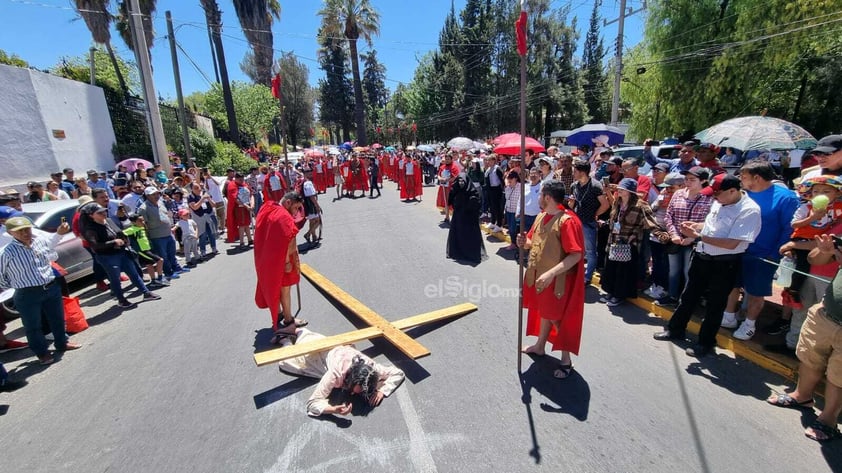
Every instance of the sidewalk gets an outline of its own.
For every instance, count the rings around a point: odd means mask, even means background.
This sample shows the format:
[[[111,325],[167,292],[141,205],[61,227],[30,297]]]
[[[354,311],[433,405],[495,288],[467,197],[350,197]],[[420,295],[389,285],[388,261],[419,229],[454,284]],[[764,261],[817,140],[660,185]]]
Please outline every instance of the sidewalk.
[[[736,355],[746,359],[758,365],[767,370],[780,375],[794,382],[797,374],[799,361],[793,356],[770,352],[764,349],[762,345],[777,342],[782,342],[782,336],[773,337],[759,331],[750,341],[742,341],[732,337],[732,329],[720,329],[717,338],[718,347],[732,351]],[[764,321],[774,320],[781,312],[779,288],[775,287],[774,295],[766,298],[766,304],[758,320],[758,328],[765,326]],[[673,310],[656,305],[652,299],[643,296],[626,301],[633,304],[666,321],[670,320]],[[701,318],[698,310],[688,325],[687,331],[695,335],[699,332]],[[501,241],[511,243],[507,233],[500,232],[492,233],[486,227],[480,226],[483,232]],[[599,288],[599,275],[595,274],[591,284]]]

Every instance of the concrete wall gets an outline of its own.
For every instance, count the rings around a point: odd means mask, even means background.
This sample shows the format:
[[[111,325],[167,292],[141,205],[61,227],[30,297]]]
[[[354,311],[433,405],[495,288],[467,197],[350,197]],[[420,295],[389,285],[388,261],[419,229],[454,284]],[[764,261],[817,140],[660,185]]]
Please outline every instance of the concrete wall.
[[[111,151],[115,138],[113,129],[102,89],[97,87],[35,71],[0,64],[0,164],[0,186],[6,187],[23,183],[32,180],[46,182],[52,172],[71,166],[81,176],[86,169],[109,170],[114,168],[114,160]],[[64,137],[55,137],[52,130],[63,130]]]

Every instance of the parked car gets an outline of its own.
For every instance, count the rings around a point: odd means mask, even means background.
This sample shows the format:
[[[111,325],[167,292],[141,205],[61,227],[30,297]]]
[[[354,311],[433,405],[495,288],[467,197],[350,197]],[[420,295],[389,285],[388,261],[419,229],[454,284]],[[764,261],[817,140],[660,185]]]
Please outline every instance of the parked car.
[[[32,220],[35,227],[45,232],[54,233],[61,224],[63,217],[70,225],[79,202],[74,199],[64,200],[30,203],[25,203],[22,207],[24,214]],[[69,283],[92,273],[92,259],[89,253],[83,248],[81,240],[71,232],[64,235],[56,248],[58,255],[58,262],[67,272],[66,279]],[[0,299],[7,298],[1,303],[7,319],[18,315],[8,291],[4,291]]]
[[[643,158],[644,146],[631,146],[617,149],[614,152],[614,156],[618,156],[624,159],[631,158],[637,158],[641,163],[639,170],[639,174],[644,175],[649,175],[651,171],[651,167]],[[656,157],[666,159],[674,159],[678,157],[678,152],[682,147],[682,145],[662,145],[658,146],[652,146],[652,152]]]

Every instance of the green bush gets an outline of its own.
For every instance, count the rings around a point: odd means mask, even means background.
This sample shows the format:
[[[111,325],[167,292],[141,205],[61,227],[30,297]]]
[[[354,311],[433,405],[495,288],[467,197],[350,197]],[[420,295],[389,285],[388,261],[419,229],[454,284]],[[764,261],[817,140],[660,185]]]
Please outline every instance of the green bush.
[[[212,161],[216,155],[216,144],[214,138],[202,129],[187,128],[190,137],[192,154],[197,166],[202,167],[208,166]],[[186,153],[184,149],[183,140],[180,139],[170,144],[172,151],[182,158],[186,164]]]
[[[228,167],[233,167],[236,171],[244,174],[248,173],[250,168],[257,165],[256,161],[244,153],[233,143],[217,140],[215,143],[215,157],[207,164],[212,175],[219,176],[225,175],[225,172]]]

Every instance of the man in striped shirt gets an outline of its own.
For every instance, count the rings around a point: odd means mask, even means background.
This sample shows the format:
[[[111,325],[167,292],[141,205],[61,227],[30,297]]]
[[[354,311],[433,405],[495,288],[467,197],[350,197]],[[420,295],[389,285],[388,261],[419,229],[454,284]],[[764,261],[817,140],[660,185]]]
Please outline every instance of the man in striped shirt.
[[[65,331],[64,309],[61,290],[50,263],[58,258],[55,247],[63,235],[71,231],[68,223],[62,223],[50,238],[34,237],[32,230],[33,224],[27,217],[19,216],[5,220],[5,230],[15,239],[0,250],[0,288],[15,288],[14,303],[20,313],[29,345],[42,365],[52,364],[54,360],[48,349],[48,342],[42,331],[40,314],[44,313],[54,337],[55,349],[60,352],[81,348],[81,345],[70,342]]]

